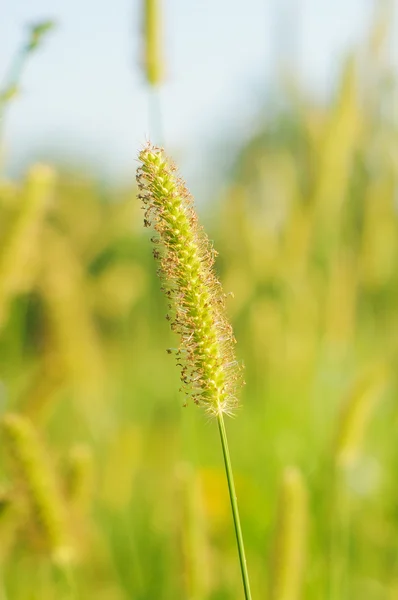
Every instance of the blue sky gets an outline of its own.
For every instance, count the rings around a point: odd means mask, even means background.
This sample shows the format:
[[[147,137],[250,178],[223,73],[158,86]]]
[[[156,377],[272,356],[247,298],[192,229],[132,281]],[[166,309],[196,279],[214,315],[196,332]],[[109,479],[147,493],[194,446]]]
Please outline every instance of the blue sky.
[[[284,53],[293,58],[303,84],[318,93],[330,87],[337,73],[341,58],[350,46],[363,38],[376,0],[163,0],[167,78],[161,93],[161,100],[167,147],[184,154],[191,164],[199,164],[208,144],[225,130],[230,137],[239,132],[259,105],[275,69],[275,57]],[[134,170],[137,149],[150,134],[148,120],[148,92],[140,67],[141,43],[141,0],[9,0],[7,8],[0,8],[0,75],[4,74],[14,52],[23,37],[23,28],[26,23],[52,17],[59,25],[28,65],[23,81],[23,93],[15,102],[8,114],[5,129],[5,156],[8,169],[30,159],[51,155],[51,149],[61,149],[64,154],[77,160],[84,155],[101,167],[104,176],[128,177]],[[289,31],[287,46],[282,35],[283,31]]]

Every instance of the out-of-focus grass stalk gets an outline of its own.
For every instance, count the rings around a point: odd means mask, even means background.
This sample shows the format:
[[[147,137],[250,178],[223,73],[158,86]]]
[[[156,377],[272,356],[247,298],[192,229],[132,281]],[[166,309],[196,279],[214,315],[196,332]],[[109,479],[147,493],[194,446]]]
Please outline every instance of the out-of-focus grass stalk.
[[[369,290],[376,290],[389,283],[394,276],[396,265],[395,257],[398,250],[396,209],[395,205],[396,183],[396,177],[387,171],[385,175],[370,182],[365,193],[364,204],[363,224],[359,257],[359,272],[361,281]],[[390,172],[391,167],[387,167]]]
[[[92,535],[89,518],[94,492],[95,483],[94,479],[94,464],[93,455],[90,447],[85,444],[79,444],[72,447],[67,457],[65,467],[64,484],[65,494],[72,520],[72,525],[75,539],[77,540],[77,551],[80,558],[88,552]]]
[[[335,465],[341,469],[353,468],[360,458],[367,428],[387,386],[388,380],[388,371],[385,365],[379,364],[371,368],[359,379],[353,385],[343,403],[337,427],[335,449]]]
[[[161,26],[162,22],[161,7],[161,0],[144,0],[144,30],[145,52],[145,73],[148,84],[152,86],[157,86],[162,82],[163,76],[162,40],[162,33]]]
[[[44,351],[41,357],[40,363],[27,388],[19,397],[18,406],[19,411],[25,415],[35,423],[43,423],[48,415],[55,394],[60,387],[64,384],[65,378],[65,370],[57,353],[52,346]]]
[[[177,363],[181,369],[181,378],[186,394],[192,397],[195,403],[204,407],[209,415],[216,417],[220,435],[233,517],[244,590],[246,600],[250,600],[251,594],[233,475],[223,415],[232,413],[237,404],[236,394],[241,380],[241,368],[235,357],[233,345],[235,341],[231,327],[225,315],[225,296],[213,270],[215,253],[206,235],[198,223],[198,218],[193,206],[193,200],[183,182],[176,174],[176,168],[166,157],[161,148],[148,144],[139,154],[141,164],[137,172],[137,180],[145,214],[144,225],[150,227],[153,221],[157,236],[153,238],[155,258],[160,260],[160,273],[163,283],[163,289],[169,301],[170,312],[168,316],[173,330],[180,336],[180,346],[176,353]]]
[[[29,56],[39,48],[48,32],[54,28],[54,21],[47,20],[36,23],[29,26],[27,38],[25,42],[15,55],[8,73],[4,81],[0,87],[0,137],[2,132],[4,113],[7,106],[12,99],[18,94],[23,71]]]
[[[328,283],[326,289],[324,324],[326,342],[331,346],[346,347],[351,342],[354,332],[358,293],[357,274],[353,257],[343,253],[340,255],[336,254],[330,266],[330,271]]]
[[[347,196],[347,192],[353,164],[355,152],[359,145],[362,128],[362,116],[359,97],[357,66],[355,61],[352,57],[347,63],[340,89],[335,105],[332,111],[320,147],[314,149],[319,157],[318,173],[312,202],[315,221],[313,231],[314,235],[322,235],[322,243],[331,259],[340,238],[341,222],[341,211]]]
[[[381,94],[380,91],[384,86],[386,73],[391,72],[391,48],[393,29],[391,26],[395,18],[396,4],[394,0],[381,0],[374,3],[374,16],[372,21],[366,46],[365,46],[362,58],[363,71],[362,73],[363,99],[369,116],[372,115],[377,119],[379,115]],[[373,119],[367,119],[370,125]]]
[[[13,487],[9,490],[0,490],[0,538],[1,542],[0,547],[0,564],[1,566],[10,552],[13,546],[26,517],[24,508],[21,504],[20,500],[14,492]]]
[[[31,512],[40,529],[53,563],[62,568],[68,566],[74,560],[74,550],[70,535],[66,505],[50,459],[41,441],[37,432],[29,420],[16,414],[11,413],[4,416],[1,422],[1,429],[3,437],[15,464],[15,470],[21,486],[28,500]]]
[[[348,563],[350,536],[351,505],[350,492],[347,488],[347,479],[360,459],[366,432],[373,414],[381,399],[388,383],[388,371],[385,365],[379,364],[370,369],[352,385],[343,404],[337,426],[334,454],[334,464],[335,470],[331,500],[332,504],[330,563],[330,600],[341,600],[347,597],[348,575],[349,571]]]
[[[44,230],[42,243],[44,248],[40,284],[40,289],[47,311],[50,328],[50,335],[64,372],[71,384],[79,412],[83,415],[92,432],[98,432],[99,428],[108,426],[104,403],[105,395],[105,370],[98,336],[88,307],[86,285],[81,264],[70,245],[68,238],[48,225]],[[99,421],[99,415],[103,416],[104,422]]]
[[[30,169],[25,187],[21,193],[21,203],[13,224],[10,228],[0,250],[0,329],[5,323],[7,319],[11,302],[17,294],[28,291],[36,273],[38,265],[37,257],[40,231],[49,201],[54,189],[55,177],[54,171],[50,167],[43,165],[36,165]]]
[[[270,600],[299,600],[302,596],[302,592],[305,569],[308,529],[308,508],[307,489],[300,470],[294,467],[286,467],[283,473],[278,506],[277,527],[271,573]]]
[[[150,133],[153,138],[160,144],[164,143],[163,136],[163,127],[160,97],[160,86],[163,80],[164,74],[163,44],[162,35],[162,0],[143,0],[143,21],[144,55],[144,69],[145,75],[149,88],[149,103]]]

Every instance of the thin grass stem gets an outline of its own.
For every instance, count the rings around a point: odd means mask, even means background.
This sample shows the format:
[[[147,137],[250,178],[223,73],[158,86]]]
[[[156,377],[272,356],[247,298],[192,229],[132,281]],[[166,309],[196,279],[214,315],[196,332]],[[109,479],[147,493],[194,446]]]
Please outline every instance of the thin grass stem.
[[[164,138],[162,111],[160,94],[160,90],[158,86],[151,86],[148,91],[149,124],[149,129],[151,137],[155,140],[158,145],[162,145],[165,143]]]
[[[217,416],[226,473],[232,512],[240,563],[243,586],[246,600],[251,600],[251,596],[249,578],[246,561],[245,551],[238,507],[233,474],[226,432],[222,411]]]

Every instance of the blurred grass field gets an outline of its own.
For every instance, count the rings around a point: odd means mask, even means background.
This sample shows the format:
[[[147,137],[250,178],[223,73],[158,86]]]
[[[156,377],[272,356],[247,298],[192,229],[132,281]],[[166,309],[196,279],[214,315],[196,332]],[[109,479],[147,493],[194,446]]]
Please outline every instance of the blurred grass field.
[[[220,196],[198,208],[219,253],[217,268],[225,290],[235,293],[227,302],[247,380],[237,416],[227,422],[254,599],[398,600],[398,451],[395,437],[397,426],[398,293],[397,132],[393,121],[395,85],[385,58],[386,23],[377,19],[367,40],[342,66],[334,95],[324,106],[296,91],[285,92],[284,110],[258,123],[258,132],[245,146],[236,141],[236,159]],[[226,485],[216,428],[192,403],[184,408],[176,367],[165,349],[177,343],[165,318],[166,311],[135,187],[106,189],[89,175],[68,173],[43,165],[32,165],[23,181],[0,180],[0,403],[2,419],[0,510],[0,598],[16,600],[57,598],[226,600],[241,597],[241,586]],[[17,421],[27,441],[27,472],[34,462],[29,452],[44,459],[42,490],[56,504],[52,521],[45,505],[34,504],[10,426]],[[289,534],[294,537],[293,568],[284,571],[282,550]],[[299,504],[290,505],[289,483],[300,481]],[[293,531],[287,529],[283,514],[292,515]]]

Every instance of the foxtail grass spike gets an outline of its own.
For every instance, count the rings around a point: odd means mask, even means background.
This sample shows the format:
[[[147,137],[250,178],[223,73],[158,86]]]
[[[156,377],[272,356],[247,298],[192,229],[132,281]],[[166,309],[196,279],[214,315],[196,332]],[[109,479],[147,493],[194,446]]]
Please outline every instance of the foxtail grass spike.
[[[59,360],[60,375],[71,383],[79,411],[94,435],[98,434],[99,428],[105,429],[109,427],[111,416],[105,417],[105,372],[102,352],[96,327],[88,306],[88,290],[80,258],[76,254],[67,236],[48,224],[43,230],[42,243],[44,248],[41,275],[39,281],[40,289],[46,310],[53,351]]]
[[[302,596],[302,589],[306,555],[308,510],[307,503],[307,491],[300,471],[294,467],[289,467],[284,470],[282,480],[279,500],[277,528],[273,559],[273,566],[271,576],[270,600],[299,600]]]
[[[142,164],[138,170],[137,179],[145,211],[144,225],[148,227],[153,223],[158,235],[153,238],[155,258],[160,260],[160,275],[163,281],[163,289],[170,303],[168,319],[172,328],[180,337],[181,343],[176,353],[177,363],[180,367],[184,391],[192,397],[195,403],[204,406],[211,415],[231,414],[237,406],[237,389],[241,383],[241,367],[235,358],[234,349],[235,340],[231,326],[225,316],[225,297],[220,284],[213,271],[214,258],[216,254],[198,221],[193,205],[193,200],[181,179],[177,175],[175,166],[166,159],[162,149],[148,144],[139,155]]]
[[[2,418],[1,425],[3,436],[13,458],[20,481],[31,507],[32,513],[41,529],[42,534],[54,563],[60,566],[66,566],[73,560],[74,552],[70,540],[67,512],[64,503],[50,460],[32,423],[27,419],[19,415],[10,413]]]
[[[54,191],[55,173],[49,166],[39,164],[32,167],[29,171],[25,188],[22,192],[21,203],[18,213],[9,231],[8,236],[4,239],[0,252],[0,329],[5,323],[12,300],[19,293],[28,291],[37,268],[36,255],[38,251],[40,230],[44,219],[49,199]]]
[[[145,49],[144,56],[144,61],[145,73],[147,81],[151,86],[156,86],[160,84],[163,78],[162,43],[162,37],[161,26],[162,22],[161,9],[161,0],[144,0],[143,29]]]
[[[0,488],[0,565],[4,562],[9,555],[18,537],[19,532],[23,527],[26,515],[25,514],[22,506],[20,500],[15,493],[14,489],[4,489]]]
[[[149,118],[149,130],[158,143],[163,143],[163,132],[162,113],[160,97],[160,86],[162,82],[164,69],[162,51],[162,21],[161,6],[162,0],[143,0],[143,67],[146,80],[149,86],[148,106]]]
[[[163,150],[148,143],[139,156],[141,163],[137,173],[137,180],[145,212],[144,224],[148,227],[153,223],[157,235],[153,238],[155,258],[160,260],[159,274],[163,280],[163,289],[169,301],[171,327],[180,337],[181,342],[177,352],[177,364],[181,369],[181,378],[185,392],[192,397],[195,403],[203,406],[209,414],[217,417],[233,517],[244,591],[246,600],[251,600],[251,594],[233,475],[223,415],[232,413],[237,405],[237,389],[241,381],[241,368],[236,360],[233,347],[235,342],[231,326],[225,317],[225,297],[220,284],[213,271],[215,252],[199,223],[193,205],[193,200],[183,182],[176,173],[176,168],[165,156]]]
[[[367,429],[373,414],[379,403],[387,386],[389,377],[388,370],[384,365],[380,364],[376,365],[355,382],[349,391],[342,408],[338,424],[335,448],[335,461],[337,466],[341,468],[347,468],[354,466],[360,456]]]

